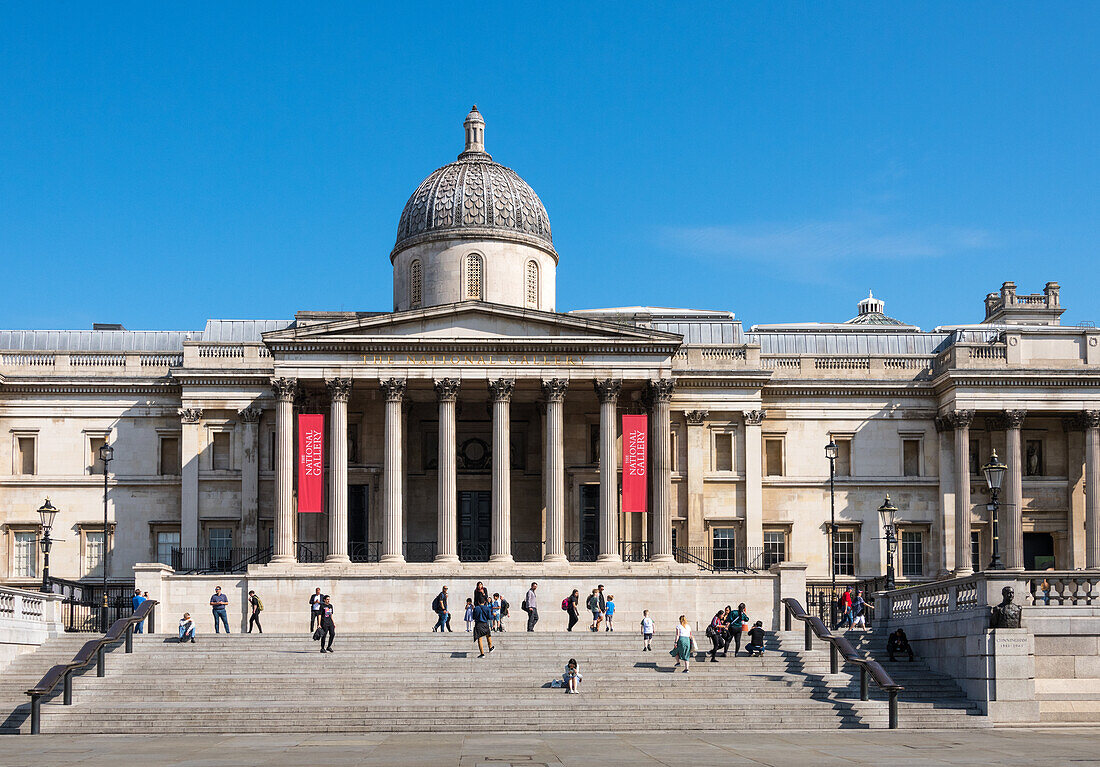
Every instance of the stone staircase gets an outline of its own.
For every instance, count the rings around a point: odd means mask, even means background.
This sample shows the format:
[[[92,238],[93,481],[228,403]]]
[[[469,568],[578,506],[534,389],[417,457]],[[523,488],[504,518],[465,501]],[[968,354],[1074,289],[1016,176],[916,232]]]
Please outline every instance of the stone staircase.
[[[859,701],[858,674],[828,675],[828,654],[824,644],[804,653],[801,632],[772,635],[764,658],[720,658],[717,663],[692,662],[689,675],[673,667],[671,635],[659,634],[652,653],[640,652],[640,640],[634,633],[507,633],[495,636],[497,651],[480,660],[469,633],[338,635],[333,654],[321,654],[309,635],[201,635],[195,644],[179,645],[172,639],[136,635],[133,655],[116,648],[107,656],[107,677],[95,678],[94,666],[74,681],[74,706],[62,706],[58,696],[42,704],[42,733],[163,733],[571,731],[786,730],[887,727],[886,697],[872,686],[871,701]],[[907,689],[901,694],[900,725],[906,728],[961,728],[989,726],[949,679],[929,672],[921,663],[884,664]],[[29,732],[27,697],[22,692],[34,684],[51,664],[69,659],[87,637],[64,636],[11,664],[0,681],[1,732]],[[579,696],[549,687],[570,657],[578,659],[584,679]]]

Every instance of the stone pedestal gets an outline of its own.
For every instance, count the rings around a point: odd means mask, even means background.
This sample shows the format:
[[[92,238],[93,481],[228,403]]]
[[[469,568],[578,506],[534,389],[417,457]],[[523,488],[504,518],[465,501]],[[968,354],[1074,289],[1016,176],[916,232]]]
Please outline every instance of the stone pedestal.
[[[971,680],[984,688],[986,712],[995,722],[1038,722],[1040,715],[1035,686],[1034,638],[1028,629],[987,629],[982,636],[974,638],[979,644],[975,658],[979,677]]]

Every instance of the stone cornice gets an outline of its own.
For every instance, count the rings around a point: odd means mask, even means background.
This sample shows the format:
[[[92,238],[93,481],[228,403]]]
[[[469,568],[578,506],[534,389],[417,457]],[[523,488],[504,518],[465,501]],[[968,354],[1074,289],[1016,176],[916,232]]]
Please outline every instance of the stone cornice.
[[[908,381],[902,385],[884,383],[880,385],[858,384],[859,383],[845,384],[837,382],[819,382],[807,381],[803,382],[785,381],[768,383],[762,387],[762,396],[768,397],[795,396],[804,397],[808,396],[847,397],[853,396],[886,398],[915,397],[935,397],[936,393],[929,385],[918,385]]]
[[[158,382],[145,381],[129,383],[124,381],[116,382],[102,382],[98,381],[78,382],[69,380],[65,381],[44,381],[26,382],[17,380],[4,383],[0,388],[0,393],[41,394],[125,394],[129,395],[144,394],[172,394],[177,395],[181,394],[182,388],[179,383],[170,380]]]

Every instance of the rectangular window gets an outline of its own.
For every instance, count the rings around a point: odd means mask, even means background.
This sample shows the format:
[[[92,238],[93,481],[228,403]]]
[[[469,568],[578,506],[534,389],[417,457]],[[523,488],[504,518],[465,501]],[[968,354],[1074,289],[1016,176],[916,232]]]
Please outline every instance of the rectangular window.
[[[765,476],[782,476],[784,473],[783,439],[779,438],[767,438],[764,440],[765,446]]]
[[[15,469],[15,473],[25,475],[32,475],[36,474],[36,465],[35,454],[36,438],[32,436],[23,436],[17,438],[16,442]]]
[[[212,568],[221,568],[230,566],[232,543],[232,528],[210,528],[208,531],[209,553],[210,564]]]
[[[903,472],[903,476],[920,476],[920,470],[921,466],[920,457],[921,440],[917,439],[903,439],[902,444]]]
[[[1042,440],[1027,440],[1025,446],[1025,472],[1026,476],[1042,476],[1044,473],[1043,458],[1043,445]]]
[[[22,578],[32,578],[37,577],[37,535],[33,532],[14,532],[14,548],[13,577]]]
[[[855,533],[851,530],[838,530],[833,541],[833,563],[835,575],[855,575]]]
[[[923,533],[919,531],[901,531],[901,573],[903,577],[922,577],[924,573],[923,546]]]
[[[714,470],[720,472],[733,472],[733,434],[729,433],[716,433],[714,436]]]
[[[970,543],[971,547],[972,569],[976,572],[981,571],[981,533],[977,530],[972,530]]]
[[[181,474],[181,465],[179,443],[179,437],[160,437],[159,475],[172,476]]]
[[[771,531],[765,530],[763,534],[763,567],[768,568],[775,564],[785,562],[787,558],[786,532],[782,530]]]
[[[170,532],[157,532],[157,561],[161,563],[173,566],[173,562],[172,551],[180,547],[181,534],[177,531]]]
[[[276,471],[276,432],[272,430],[269,434],[268,471]]]
[[[85,550],[84,554],[85,574],[89,576],[96,575],[102,575],[105,554],[104,533],[101,531],[97,532],[85,532]]]
[[[227,432],[214,432],[212,436],[212,468],[215,470],[228,470],[231,468],[230,457],[230,434]]]
[[[835,439],[834,442],[837,447],[837,457],[835,461],[835,475],[839,477],[846,477],[851,476],[851,439]]]
[[[100,450],[106,443],[106,437],[89,437],[89,474],[102,475],[104,472],[104,465],[100,455]]]
[[[670,433],[670,471],[674,473],[678,471],[678,433],[673,429]]]
[[[982,476],[982,467],[984,463],[981,456],[981,447],[980,443],[977,439],[971,438],[969,444],[969,449],[970,475],[978,477]]]
[[[716,568],[724,570],[733,569],[735,564],[735,532],[733,528],[712,528],[713,552],[713,564]]]

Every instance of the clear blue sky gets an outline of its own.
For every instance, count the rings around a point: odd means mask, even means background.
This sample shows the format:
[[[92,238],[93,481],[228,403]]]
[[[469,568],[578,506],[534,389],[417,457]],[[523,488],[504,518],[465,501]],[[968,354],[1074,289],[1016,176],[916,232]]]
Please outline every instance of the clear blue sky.
[[[549,209],[558,253],[558,309],[640,304],[730,309],[747,323],[848,319],[869,288],[886,300],[888,313],[923,327],[981,320],[983,295],[1014,279],[1022,292],[1038,292],[1047,279],[1061,282],[1067,322],[1100,319],[1096,264],[1100,227],[1100,9],[1097,3],[880,3],[555,4],[545,12],[521,3],[257,3],[117,4],[8,2],[0,6],[0,328],[88,328],[93,321],[124,323],[128,328],[200,329],[206,318],[282,318],[299,309],[392,309],[390,251],[403,204],[422,178],[462,150],[462,118],[475,101],[487,120],[487,149],[531,183]]]

